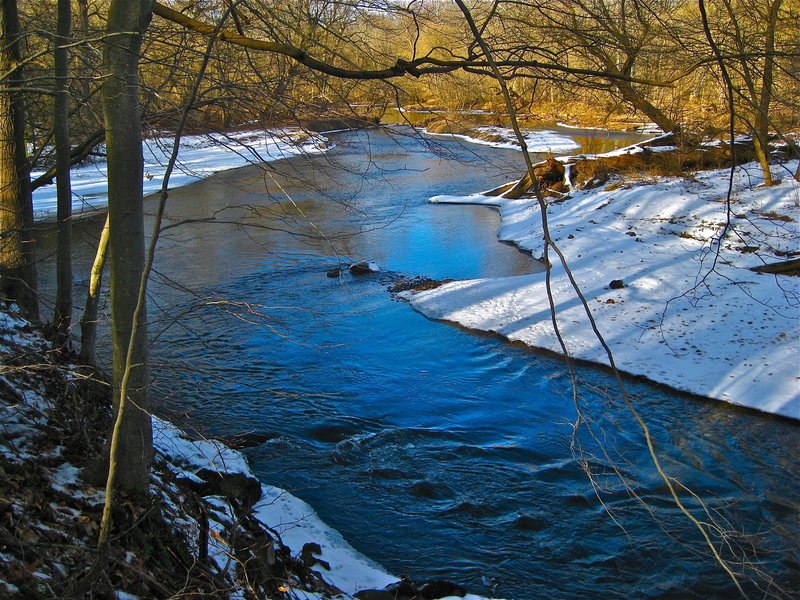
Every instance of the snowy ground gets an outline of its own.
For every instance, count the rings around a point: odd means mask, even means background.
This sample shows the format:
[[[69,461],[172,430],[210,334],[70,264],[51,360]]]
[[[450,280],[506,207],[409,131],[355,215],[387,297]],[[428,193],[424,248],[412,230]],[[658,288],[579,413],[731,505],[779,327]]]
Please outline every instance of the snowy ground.
[[[298,128],[266,131],[252,130],[225,134],[219,133],[204,135],[187,136],[182,139],[177,163],[170,180],[170,188],[175,188],[209,176],[218,171],[284,158],[302,153],[321,153],[328,147],[326,138],[319,135],[310,136]],[[73,213],[78,214],[104,208],[107,204],[107,168],[104,160],[71,169],[73,201]],[[153,137],[145,140],[143,144],[144,163],[144,194],[151,194],[160,190],[167,163],[172,150],[173,137]],[[39,187],[33,194],[34,210],[37,219],[54,218],[56,209],[56,185]],[[42,172],[33,172],[32,179],[40,176]]]
[[[580,145],[571,138],[553,131],[546,130],[524,131],[526,145],[530,153],[545,153],[562,154],[580,149]],[[475,131],[491,137],[492,141],[466,135],[446,133],[437,133],[423,130],[425,134],[430,136],[460,139],[468,142],[500,148],[520,150],[520,146],[512,129],[492,126],[475,127]]]
[[[694,178],[625,180],[615,189],[573,192],[567,200],[551,202],[547,212],[553,239],[562,249],[603,335],[612,349],[617,365],[623,370],[678,389],[800,419],[800,277],[757,274],[748,268],[781,260],[781,254],[799,252],[800,186],[790,175],[798,167],[796,162],[775,170],[782,184],[764,189],[756,164],[743,165],[736,173],[732,209],[732,228],[725,237],[719,258],[713,249],[726,218],[726,194],[729,171],[698,172]],[[447,320],[561,353],[550,320],[544,272],[520,277],[455,282],[413,295],[413,306],[431,318]],[[558,321],[570,353],[576,358],[608,365],[608,359],[589,326],[587,318],[557,258],[551,253],[553,284]],[[498,237],[543,256],[541,217],[535,201],[474,195],[465,197],[437,196],[431,202],[483,204],[500,207],[502,222]],[[611,280],[624,280],[623,289],[610,289]]]

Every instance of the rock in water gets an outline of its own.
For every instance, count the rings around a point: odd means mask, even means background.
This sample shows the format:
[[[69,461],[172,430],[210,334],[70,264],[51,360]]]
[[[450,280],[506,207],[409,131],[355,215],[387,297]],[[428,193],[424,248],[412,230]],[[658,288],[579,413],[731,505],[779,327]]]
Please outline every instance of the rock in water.
[[[365,275],[379,272],[380,270],[378,266],[374,263],[365,261],[360,261],[350,265],[348,269],[351,274],[357,276]]]
[[[337,267],[332,269],[328,270],[326,274],[328,278],[337,278],[339,277],[341,273],[341,267]]]
[[[237,434],[228,438],[220,438],[220,441],[230,448],[239,449],[249,448],[258,446],[277,437],[277,434],[271,434],[251,432],[245,433]]]
[[[513,525],[515,529],[526,531],[538,531],[543,529],[548,526],[544,519],[538,517],[527,515],[521,515],[514,520]]]
[[[422,584],[419,588],[419,594],[433,600],[448,597],[463,597],[467,594],[467,590],[463,587],[457,584],[448,581],[440,580],[432,580]]]
[[[433,580],[425,582],[415,582],[405,577],[399,581],[388,585],[382,590],[362,590],[356,593],[355,597],[359,600],[435,600],[448,597],[463,597],[467,595],[467,589],[457,584],[442,580]]]
[[[356,592],[355,596],[353,596],[359,600],[397,600],[397,596],[391,592],[384,590],[367,589]]]

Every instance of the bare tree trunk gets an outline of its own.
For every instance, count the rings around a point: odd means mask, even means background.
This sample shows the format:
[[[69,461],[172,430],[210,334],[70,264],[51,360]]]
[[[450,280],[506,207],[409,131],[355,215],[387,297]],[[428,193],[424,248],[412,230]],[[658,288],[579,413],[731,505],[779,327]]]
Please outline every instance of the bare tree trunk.
[[[53,323],[53,340],[55,347],[69,348],[69,334],[72,312],[72,206],[70,172],[70,161],[71,149],[69,119],[69,52],[67,46],[71,33],[71,0],[58,0],[58,13],[55,58],[55,81],[54,132],[56,151],[57,217],[58,225],[57,250],[57,284]]]
[[[764,179],[764,185],[771,186],[775,184],[771,171],[769,153],[769,145],[766,136],[762,136],[759,131],[757,125],[754,125],[752,130],[754,149],[756,158],[761,168]]]
[[[625,101],[648,117],[654,123],[661,129],[666,132],[675,132],[679,130],[679,125],[672,119],[668,117],[658,108],[651,103],[634,89],[629,83],[622,80],[616,80],[615,84]]]
[[[654,105],[643,95],[636,90],[631,83],[622,79],[615,79],[612,83],[620,93],[623,99],[633,107],[641,112],[661,129],[666,132],[675,132],[679,130],[679,124],[669,117],[660,109]],[[604,65],[609,72],[620,75],[630,76],[630,73],[620,73],[614,64],[609,60]]]
[[[753,126],[753,135],[756,154],[762,169],[765,185],[770,186],[778,183],[773,179],[770,167],[769,146],[769,112],[774,90],[774,68],[775,34],[782,0],[775,0],[769,7],[766,26],[764,63],[761,81],[761,88]]]
[[[90,25],[88,0],[77,0],[77,19],[79,31],[78,35],[84,39],[90,38]],[[76,83],[80,86],[80,94],[81,99],[89,98],[91,74],[86,67],[85,63],[79,63],[77,70],[78,75]],[[81,48],[77,50],[78,55],[88,50]]]
[[[118,417],[117,448],[112,446],[109,467],[111,481],[116,475],[116,488],[131,493],[145,493],[147,488],[153,451],[148,385],[146,310],[142,310],[134,328],[137,299],[144,265],[143,168],[138,72],[142,35],[150,20],[151,3],[147,0],[112,0],[109,7],[104,59],[103,109],[105,122],[108,174],[108,200],[113,373],[115,411]],[[126,361],[133,365],[126,380],[127,395],[123,398],[120,393],[126,369]]]
[[[30,170],[26,154],[24,135],[24,104],[19,89],[23,76],[20,65],[19,27],[16,0],[3,0],[0,16],[0,72],[12,74],[0,84],[0,298],[17,302],[27,318],[38,319],[38,309],[36,293],[36,275],[33,246],[30,233],[33,217],[30,183]]]
[[[84,312],[81,321],[81,344],[79,356],[81,362],[90,365],[96,365],[96,341],[99,297],[102,280],[102,275],[106,261],[109,232],[109,220],[107,215],[100,237],[97,250],[91,271],[89,285]]]

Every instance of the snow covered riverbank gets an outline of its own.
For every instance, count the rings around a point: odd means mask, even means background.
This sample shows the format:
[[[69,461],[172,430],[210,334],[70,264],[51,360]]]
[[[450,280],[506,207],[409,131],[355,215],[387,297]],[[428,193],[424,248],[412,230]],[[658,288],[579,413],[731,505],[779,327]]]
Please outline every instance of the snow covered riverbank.
[[[287,129],[277,130],[250,130],[228,133],[220,133],[186,136],[182,139],[176,167],[170,179],[170,187],[175,188],[208,177],[216,172],[248,165],[276,160],[304,153],[309,154],[324,152],[328,147],[328,141],[323,135],[310,135],[299,129]],[[73,212],[77,214],[102,209],[107,206],[107,169],[104,159],[71,169],[73,201]],[[173,136],[147,138],[143,142],[144,168],[144,194],[152,194],[160,190],[168,161],[172,150]],[[35,189],[33,196],[36,219],[54,218],[56,210],[56,186],[52,184]],[[43,172],[32,172],[32,179],[40,176]]]
[[[500,148],[520,150],[520,146],[512,129],[493,126],[477,126],[471,134],[441,133],[424,129],[425,134],[433,137],[454,138],[468,142]],[[580,144],[568,136],[549,130],[533,130],[524,132],[525,140],[529,153],[548,153],[559,154],[580,150]]]
[[[781,185],[764,189],[755,163],[737,168],[732,206],[732,224],[716,256],[714,242],[725,224],[728,170],[703,171],[688,179],[679,178],[626,180],[602,190],[574,191],[567,200],[550,201],[548,215],[552,237],[564,253],[620,369],[681,390],[794,418],[800,418],[800,277],[756,273],[748,269],[798,253],[800,210],[800,185],[790,175],[797,167],[796,161],[780,169]],[[512,340],[561,353],[550,320],[544,273],[518,277],[455,282],[413,295],[413,307],[431,318],[456,322],[468,328],[496,332]],[[558,260],[551,252],[554,294],[558,321],[570,354],[575,358],[608,365],[608,361]],[[543,256],[541,219],[535,200],[476,196],[436,196],[431,202],[481,204],[500,207],[502,222],[498,237]],[[624,287],[612,289],[611,280],[623,280]]]

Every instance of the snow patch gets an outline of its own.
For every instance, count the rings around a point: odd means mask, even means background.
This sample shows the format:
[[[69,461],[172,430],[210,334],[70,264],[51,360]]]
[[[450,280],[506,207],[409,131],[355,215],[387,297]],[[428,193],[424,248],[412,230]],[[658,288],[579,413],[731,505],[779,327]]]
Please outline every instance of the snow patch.
[[[239,452],[229,448],[217,440],[189,439],[185,433],[170,423],[153,415],[153,440],[154,446],[160,453],[173,459],[171,462],[186,468],[186,475],[191,478],[197,470],[205,469],[225,473],[240,473],[255,478],[244,456]]]
[[[363,589],[381,589],[391,583],[398,581],[398,577],[389,574],[374,562],[355,550],[344,539],[341,534],[324,523],[307,503],[279,488],[262,485],[262,499],[254,509],[257,519],[279,532],[284,543],[296,554],[300,553],[304,544],[311,542],[319,543],[322,551],[319,557],[330,565],[330,569],[321,571],[326,580],[346,593],[351,594]]]

